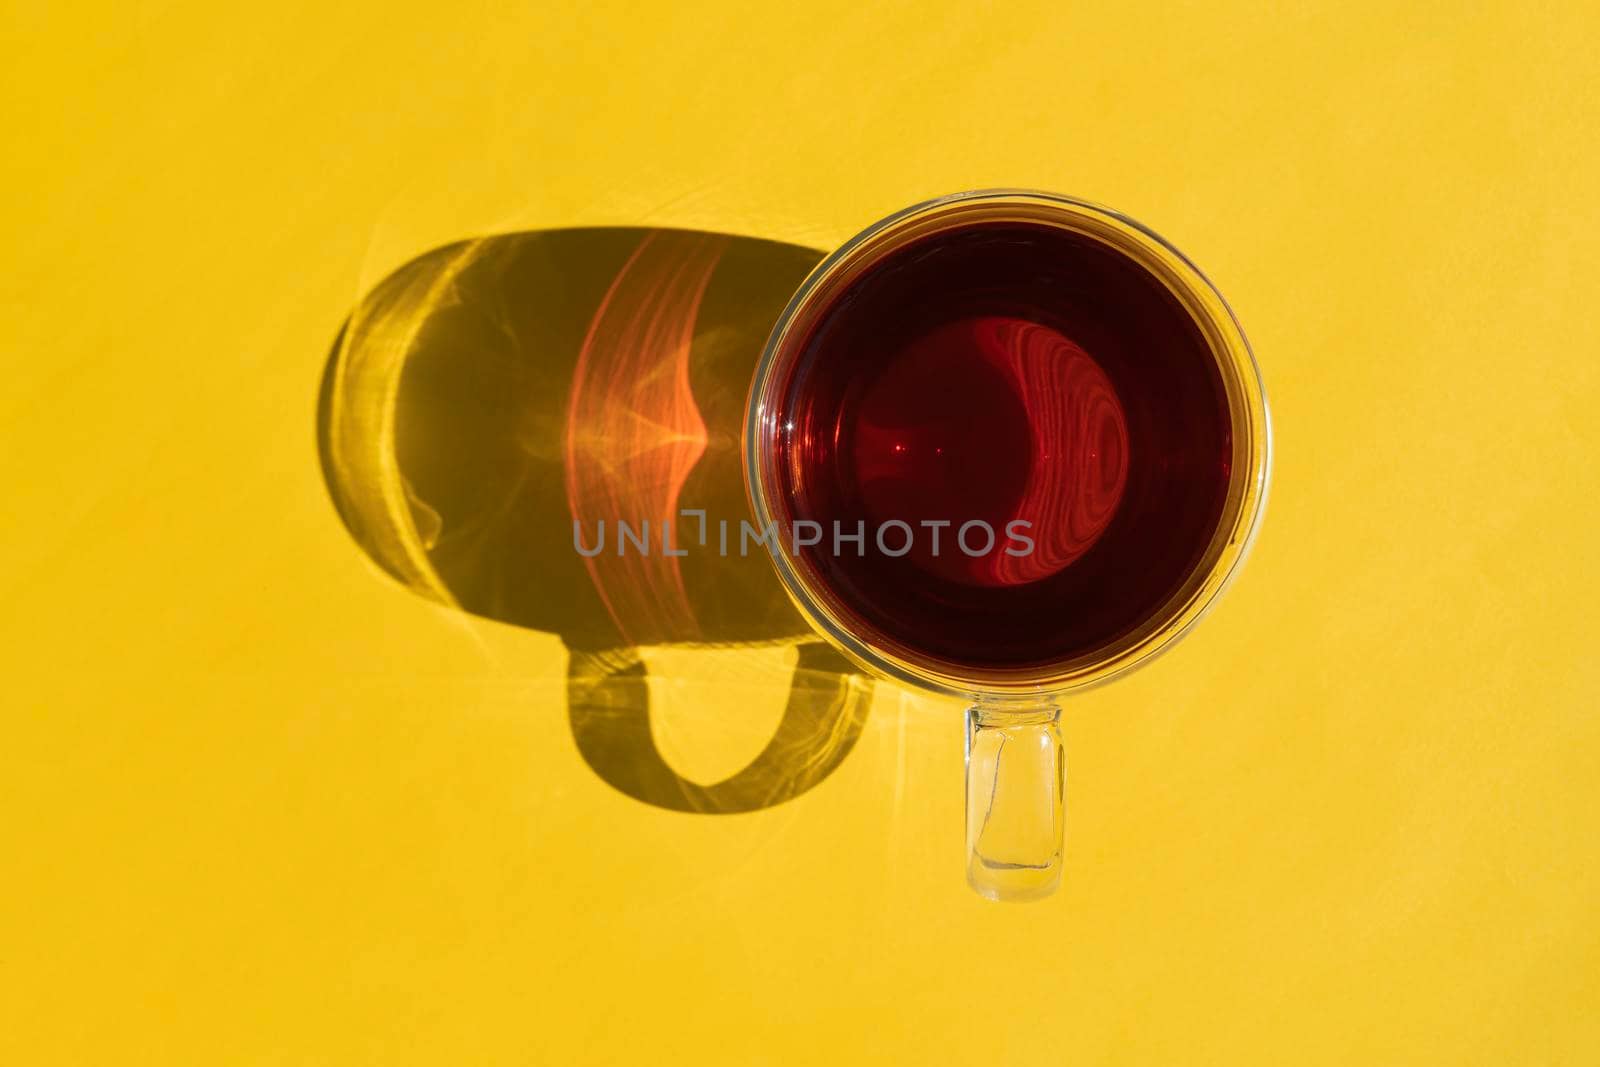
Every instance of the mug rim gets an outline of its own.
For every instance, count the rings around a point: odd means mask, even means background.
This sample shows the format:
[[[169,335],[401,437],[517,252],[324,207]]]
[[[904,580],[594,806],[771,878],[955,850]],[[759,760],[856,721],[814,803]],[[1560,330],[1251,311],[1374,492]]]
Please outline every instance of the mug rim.
[[[1076,197],[1030,189],[1000,188],[964,191],[923,201],[888,215],[857,233],[819,263],[800,285],[773,326],[758,361],[746,404],[743,457],[746,493],[760,532],[776,524],[781,533],[764,541],[784,590],[810,625],[845,655],[874,673],[941,694],[987,700],[1031,700],[1101,684],[1148,663],[1173,646],[1213,605],[1237,574],[1260,528],[1270,481],[1272,438],[1270,413],[1255,357],[1229,304],[1194,263],[1151,228],[1113,209]],[[829,603],[830,595],[822,583],[811,581],[786,549],[782,523],[768,496],[776,490],[776,389],[785,382],[798,326],[810,327],[806,317],[828,306],[841,289],[859,276],[852,268],[872,269],[875,246],[925,220],[928,232],[940,232],[942,223],[965,212],[1009,207],[1030,221],[1052,223],[1102,243],[1162,281],[1205,335],[1227,391],[1233,442],[1233,464],[1223,513],[1200,560],[1176,591],[1132,631],[1084,655],[1040,666],[992,669],[968,668],[932,657],[899,654],[862,637]]]

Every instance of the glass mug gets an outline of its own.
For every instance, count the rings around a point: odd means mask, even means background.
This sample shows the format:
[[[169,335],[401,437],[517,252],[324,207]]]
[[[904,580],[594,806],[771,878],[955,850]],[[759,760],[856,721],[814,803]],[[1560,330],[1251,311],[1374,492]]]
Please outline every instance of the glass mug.
[[[828,257],[806,279],[775,325],[760,359],[745,412],[744,462],[749,501],[782,584],[814,629],[875,674],[972,702],[966,713],[966,834],[968,883],[990,900],[1031,900],[1050,895],[1061,881],[1065,769],[1057,700],[1063,693],[1106,681],[1154,658],[1199,619],[1237,571],[1261,519],[1270,467],[1270,422],[1262,385],[1246,339],[1226,303],[1196,267],[1152,231],[1116,212],[1068,197],[1028,190],[963,192],[916,205],[872,225]]]

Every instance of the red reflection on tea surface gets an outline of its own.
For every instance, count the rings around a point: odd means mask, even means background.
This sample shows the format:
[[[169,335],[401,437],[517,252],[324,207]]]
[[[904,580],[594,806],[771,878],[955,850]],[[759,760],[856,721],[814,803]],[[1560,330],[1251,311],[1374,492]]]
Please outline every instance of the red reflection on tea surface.
[[[1104,372],[1082,349],[1052,328],[1022,319],[988,316],[946,323],[908,345],[864,394],[858,416],[853,463],[866,508],[878,524],[898,518],[914,526],[953,518],[949,502],[959,499],[962,521],[980,518],[997,533],[995,547],[978,557],[947,550],[934,554],[931,532],[912,540],[911,557],[947,579],[981,585],[1019,585],[1050,577],[1084,555],[1106,529],[1120,502],[1127,474],[1127,428],[1120,401]],[[1025,531],[1035,546],[1019,555],[1022,544],[1001,536],[1008,528]],[[975,410],[1008,410],[1009,419],[975,418]],[[954,526],[940,547],[953,544],[960,531]]]

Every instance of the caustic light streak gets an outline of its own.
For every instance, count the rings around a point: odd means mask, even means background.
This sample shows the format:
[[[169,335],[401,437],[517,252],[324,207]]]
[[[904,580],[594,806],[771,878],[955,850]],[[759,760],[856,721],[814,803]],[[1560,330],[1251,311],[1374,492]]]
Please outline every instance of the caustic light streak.
[[[692,394],[689,363],[696,322],[709,280],[725,248],[727,238],[710,234],[655,232],[645,237],[616,276],[591,320],[577,363],[569,401],[563,445],[569,510],[580,529],[595,531],[603,521],[614,530],[619,519],[635,527],[649,523],[651,552],[604,552],[583,560],[613,620],[626,639],[634,644],[694,640],[700,632],[676,557],[662,551],[662,537],[672,530],[671,546],[682,546],[676,523],[683,486],[708,445],[707,429]]]

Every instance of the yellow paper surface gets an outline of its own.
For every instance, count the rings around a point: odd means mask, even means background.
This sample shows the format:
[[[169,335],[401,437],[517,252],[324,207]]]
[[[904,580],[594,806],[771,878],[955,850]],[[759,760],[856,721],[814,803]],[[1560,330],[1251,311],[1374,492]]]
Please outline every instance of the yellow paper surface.
[[[0,762],[0,1057],[11,1063],[895,1063],[1119,1064],[1584,1063],[1600,1058],[1600,671],[1594,659],[1600,136],[1592,5],[859,5],[7,4],[0,389],[0,658],[5,670]],[[886,212],[937,193],[994,185],[1039,186],[1111,204],[1149,223],[1198,261],[1232,303],[1258,352],[1278,433],[1272,499],[1254,556],[1216,611],[1175,651],[1141,673],[1069,703],[1068,875],[1060,895],[1038,906],[992,906],[962,884],[960,706],[879,686],[857,748],[816,790],[769,810],[714,818],[650,808],[601,783],[572,745],[557,638],[451,613],[384,578],[341,528],[318,469],[314,424],[318,379],[341,320],[372,284],[413,255],[470,235],[573,225],[687,226],[829,248]],[[758,752],[781,711],[782,650],[662,653],[658,747],[687,776],[714,781]]]

